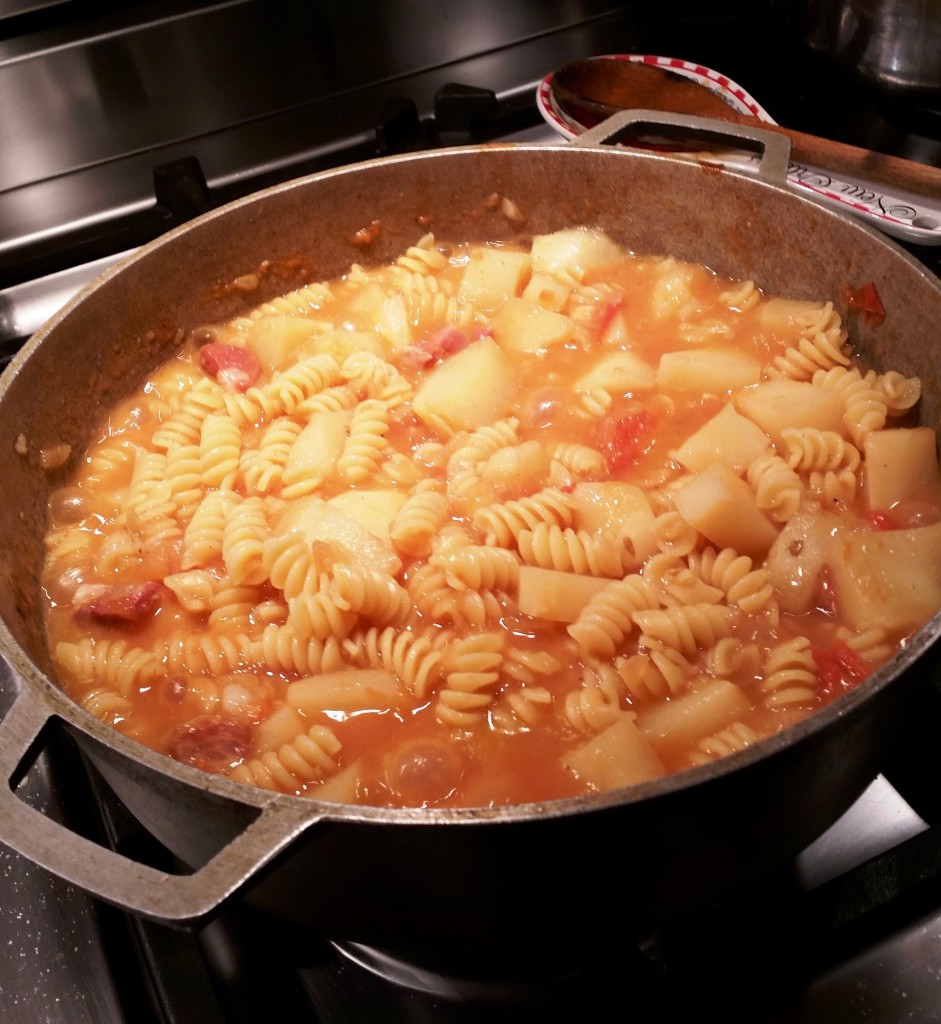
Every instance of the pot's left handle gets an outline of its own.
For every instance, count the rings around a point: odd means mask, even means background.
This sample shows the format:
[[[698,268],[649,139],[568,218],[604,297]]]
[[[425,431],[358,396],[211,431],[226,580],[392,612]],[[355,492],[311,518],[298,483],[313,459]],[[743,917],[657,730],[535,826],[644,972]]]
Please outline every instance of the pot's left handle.
[[[759,127],[676,113],[644,109],[631,109],[618,112],[579,136],[573,144],[577,146],[596,146],[615,142],[629,128],[635,134],[639,129],[655,128],[662,133],[685,139],[694,139],[728,145],[745,144],[749,150],[756,149],[759,154],[757,173],[759,178],[770,183],[782,185],[786,183],[791,147],[790,140],[786,137]]]
[[[182,875],[169,874],[128,858],[78,834],[24,802],[14,791],[24,763],[40,741],[40,733],[53,715],[28,689],[24,689],[0,724],[0,841],[51,873],[105,901],[148,918],[181,925],[192,924],[207,916],[284,849],[317,818],[303,802],[272,799],[260,807],[258,816],[243,831],[198,871]]]

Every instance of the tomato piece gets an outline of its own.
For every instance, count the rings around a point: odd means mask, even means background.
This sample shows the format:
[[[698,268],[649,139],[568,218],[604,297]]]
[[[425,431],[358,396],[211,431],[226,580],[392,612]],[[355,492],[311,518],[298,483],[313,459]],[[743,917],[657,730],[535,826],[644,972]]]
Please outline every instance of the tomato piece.
[[[885,309],[874,283],[870,281],[858,289],[852,289],[847,286],[843,287],[843,299],[848,308],[858,310],[862,315],[866,322],[875,325],[881,324],[885,318]]]
[[[878,510],[874,510],[867,513],[866,518],[867,522],[877,530],[883,531],[899,529],[899,524],[889,513]]]
[[[249,725],[226,715],[207,713],[191,720],[177,728],[169,740],[169,753],[178,761],[206,771],[217,772],[240,762],[251,748],[251,730]]]
[[[598,326],[598,335],[601,336],[606,332],[613,322],[616,315],[620,312],[624,305],[624,300],[623,296],[618,296],[609,300],[606,304],[599,319]]]
[[[73,606],[73,616],[77,621],[86,622],[92,621],[105,625],[137,624],[157,607],[164,588],[160,581],[149,581],[142,583],[103,585],[87,585],[76,590]]]
[[[460,351],[468,346],[471,340],[465,332],[458,328],[450,325],[441,328],[414,344],[404,348],[399,358],[402,365],[417,368],[422,368]]]
[[[647,409],[641,409],[605,417],[600,426],[600,438],[598,446],[605,458],[610,472],[614,473],[635,463],[650,450],[656,419]]]
[[[252,351],[241,346],[213,342],[205,345],[199,350],[199,364],[201,369],[229,391],[245,392],[260,376],[261,368],[257,358]]]
[[[843,641],[836,641],[829,651],[816,647],[812,647],[812,653],[818,668],[818,680],[821,693],[829,698],[851,689],[866,678],[869,673],[866,663],[856,651],[851,648]]]

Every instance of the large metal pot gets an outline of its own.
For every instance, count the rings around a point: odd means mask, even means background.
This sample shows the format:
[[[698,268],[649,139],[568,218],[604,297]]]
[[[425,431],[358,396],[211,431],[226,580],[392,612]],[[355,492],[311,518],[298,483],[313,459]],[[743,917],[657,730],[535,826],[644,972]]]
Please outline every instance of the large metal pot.
[[[2,652],[20,679],[20,694],[0,730],[0,840],[69,881],[141,915],[182,923],[200,920],[237,890],[262,907],[307,924],[329,938],[367,944],[431,967],[474,956],[489,967],[589,951],[602,927],[638,932],[681,910],[706,903],[784,863],[830,825],[863,792],[897,739],[919,678],[934,673],[939,616],[876,675],[809,721],[717,763],[626,790],[548,803],[495,809],[393,810],[328,804],[264,792],[198,772],[138,745],[77,708],[55,685],[39,619],[38,583],[47,496],[72,466],[46,473],[39,466],[39,451],[64,441],[80,452],[101,409],[124,394],[177,345],[176,331],[237,312],[239,299],[213,297],[213,286],[253,270],[262,262],[308,254],[320,279],[343,271],[353,262],[392,260],[429,225],[441,239],[515,239],[583,222],[599,225],[633,251],[675,254],[790,297],[840,299],[844,287],[875,283],[888,314],[878,327],[842,309],[863,358],[924,378],[924,422],[938,423],[937,325],[941,320],[941,283],[892,242],[864,226],[762,177],[782,181],[787,151],[769,148],[758,179],[648,153],[625,152],[597,144],[611,130],[602,125],[577,145],[467,147],[379,160],[294,181],[217,210],[161,238],[93,284],[33,338],[0,380],[0,528],[5,539],[0,594]],[[71,835],[12,792],[51,724],[60,722],[143,825],[194,872],[170,876]],[[353,244],[356,232],[377,219],[382,229],[369,250]],[[515,201],[526,221],[505,218],[493,194]],[[787,145],[768,135],[768,147]]]
[[[941,0],[799,0],[794,8],[805,40],[813,50],[831,61],[854,79],[890,99],[917,102],[927,106],[941,99]]]

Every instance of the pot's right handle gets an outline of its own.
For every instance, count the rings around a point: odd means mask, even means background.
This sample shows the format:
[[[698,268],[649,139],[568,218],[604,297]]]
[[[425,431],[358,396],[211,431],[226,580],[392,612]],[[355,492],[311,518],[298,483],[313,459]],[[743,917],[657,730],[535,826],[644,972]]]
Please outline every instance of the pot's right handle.
[[[644,109],[630,109],[618,112],[576,138],[572,144],[579,146],[596,146],[608,143],[613,144],[629,127],[635,135],[638,129],[655,128],[665,134],[687,139],[695,139],[728,145],[745,142],[749,150],[757,150],[759,157],[757,172],[759,178],[772,184],[782,185],[786,184],[791,148],[789,138],[759,127],[684,114]]]
[[[318,818],[303,802],[272,799],[260,807],[259,814],[246,829],[195,873],[182,875],[169,874],[128,858],[79,835],[24,802],[14,791],[21,764],[36,744],[52,714],[28,689],[24,689],[0,724],[0,841],[50,872],[105,901],[152,919],[182,925],[192,924],[207,916],[258,872]]]

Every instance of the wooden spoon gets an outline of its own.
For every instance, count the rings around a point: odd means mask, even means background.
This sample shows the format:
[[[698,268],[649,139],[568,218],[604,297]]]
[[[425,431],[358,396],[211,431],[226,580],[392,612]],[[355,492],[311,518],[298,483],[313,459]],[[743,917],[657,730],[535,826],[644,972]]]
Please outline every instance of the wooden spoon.
[[[791,142],[791,159],[796,163],[803,163],[835,173],[889,185],[938,200],[941,196],[941,169],[924,164],[792,130],[737,111],[720,96],[705,86],[665,68],[639,62],[610,58],[595,58],[570,62],[553,73],[550,85],[558,107],[584,127],[591,127],[620,110],[636,108],[693,115],[757,127],[786,136]]]

